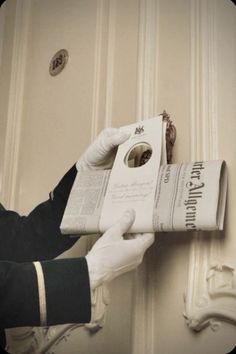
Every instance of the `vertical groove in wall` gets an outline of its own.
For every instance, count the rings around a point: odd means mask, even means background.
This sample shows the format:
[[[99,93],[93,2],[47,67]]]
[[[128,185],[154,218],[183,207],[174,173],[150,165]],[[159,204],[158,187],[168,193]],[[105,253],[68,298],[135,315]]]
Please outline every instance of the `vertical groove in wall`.
[[[191,79],[191,110],[190,114],[191,126],[191,160],[202,159],[214,159],[218,158],[218,144],[217,121],[217,98],[216,85],[217,81],[216,58],[216,45],[215,2],[211,0],[207,2],[200,0],[191,0],[191,71],[190,75]]]
[[[2,184],[2,201],[9,207],[13,209],[16,197],[16,190],[18,163],[20,139],[21,120],[22,116],[25,70],[27,46],[27,39],[29,23],[30,9],[30,0],[17,0],[16,7],[15,27],[14,31],[13,54],[11,64],[11,70],[10,87],[8,107],[6,137],[4,157],[3,177]]]
[[[93,88],[92,109],[91,128],[90,141],[92,143],[98,134],[99,108],[100,108],[100,98],[101,76],[101,69],[102,49],[103,31],[104,9],[104,0],[98,0],[96,4],[97,5],[96,14],[95,40],[94,41],[94,67]],[[90,250],[96,240],[87,237],[85,246],[86,248],[86,254]]]
[[[190,30],[191,50],[191,67],[190,80],[191,100],[190,123],[191,129],[190,133],[191,139],[191,160],[209,160],[218,158],[218,133],[217,110],[217,85],[216,46],[216,4],[214,0],[204,1],[206,0],[191,0],[191,26]],[[198,272],[198,264],[202,264],[208,260],[209,256],[219,256],[219,240],[212,234],[211,242],[204,242],[204,235],[197,233],[193,239],[190,250],[189,271],[186,298],[186,313],[191,316],[193,312],[195,287],[201,276]]]
[[[190,140],[191,144],[190,148],[191,154],[191,160],[200,159],[201,154],[199,150],[199,136],[200,128],[199,119],[200,115],[199,106],[199,73],[200,69],[199,67],[200,63],[199,56],[199,28],[200,24],[199,5],[199,0],[191,0],[191,11],[190,16],[191,20],[190,37],[191,35],[190,42],[191,61],[190,66],[191,70],[190,75],[190,93],[191,91],[190,100],[190,124],[191,130],[190,134],[191,138]]]
[[[0,82],[2,82],[2,67],[3,49],[3,39],[5,38],[4,33],[5,22],[6,10],[6,3],[3,3],[0,9]],[[2,155],[3,151],[3,140],[0,145],[0,156],[1,160],[0,167],[0,195],[2,195],[2,163],[3,159]]]
[[[158,5],[158,1],[150,0],[140,0],[139,19],[139,40],[138,51],[137,96],[136,119],[138,121],[155,115],[157,107],[157,60],[158,52],[157,48],[158,34],[158,23],[157,19]]]
[[[157,115],[157,102],[158,56],[158,38],[159,34],[158,29],[158,9],[159,1],[155,0],[140,0],[139,15],[139,33],[138,56],[137,90],[136,111],[136,120],[139,121]],[[132,354],[141,354],[145,353],[154,354],[154,337],[155,325],[154,321],[155,311],[155,293],[154,284],[150,278],[150,270],[153,264],[152,259],[153,254],[149,252],[149,257],[144,259],[141,267],[136,271],[134,279],[134,300],[132,334]]]
[[[112,126],[112,118],[113,98],[114,75],[114,68],[115,62],[114,64],[115,54],[115,47],[116,25],[116,0],[110,0],[109,4],[108,37],[107,61],[106,86],[106,93],[105,116],[105,126],[108,127]]]
[[[94,69],[93,92],[93,100],[92,113],[91,136],[91,141],[94,140],[98,133],[99,108],[100,94],[101,72],[102,45],[103,26],[104,4],[104,0],[98,0],[97,3],[96,25],[95,34],[95,46],[94,65]]]
[[[2,55],[3,42],[4,36],[4,31],[5,21],[6,7],[6,3],[3,3],[0,9],[0,74],[1,76],[1,71]]]
[[[216,56],[216,2],[212,0],[206,2],[202,0],[201,7],[202,29],[202,76],[203,80],[202,85],[203,89],[202,94],[202,108],[203,126],[205,126],[203,140],[203,151],[204,159],[218,159],[218,134],[217,129],[218,125],[217,118],[217,79]]]
[[[201,123],[200,94],[201,90],[200,83],[201,57],[200,48],[201,44],[200,33],[201,22],[200,17],[200,0],[191,0],[190,25],[190,51],[191,55],[190,70],[190,120],[190,143],[191,161],[202,159],[201,146]],[[200,244],[200,238],[197,234],[191,243],[188,274],[188,282],[186,291],[185,308],[187,314],[189,315],[192,311],[192,306],[194,299],[194,289],[193,284],[195,284],[197,275],[195,269],[195,265],[199,262]]]

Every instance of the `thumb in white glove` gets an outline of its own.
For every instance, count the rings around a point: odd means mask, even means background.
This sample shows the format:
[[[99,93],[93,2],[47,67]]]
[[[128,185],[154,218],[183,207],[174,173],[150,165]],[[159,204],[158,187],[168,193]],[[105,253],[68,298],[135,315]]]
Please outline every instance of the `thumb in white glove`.
[[[116,147],[126,141],[130,135],[130,133],[122,131],[117,128],[106,128],[101,132],[95,140],[88,148],[84,153],[76,164],[77,170],[100,169],[111,168],[113,163],[116,152]]]
[[[135,268],[142,262],[143,256],[148,247],[154,242],[154,233],[146,233],[134,234],[132,239],[124,239],[123,234],[128,232],[135,219],[135,214],[134,210],[128,210],[123,215],[118,222],[108,229],[98,241],[94,245],[86,257],[89,273],[91,290],[102,284],[103,282],[110,281],[118,276]]]

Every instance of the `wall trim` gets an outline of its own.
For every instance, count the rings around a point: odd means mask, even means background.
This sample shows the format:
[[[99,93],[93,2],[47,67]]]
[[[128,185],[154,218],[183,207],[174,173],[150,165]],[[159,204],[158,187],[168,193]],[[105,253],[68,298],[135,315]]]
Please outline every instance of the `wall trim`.
[[[217,80],[216,53],[216,6],[215,2],[211,0],[207,2],[200,0],[191,0],[191,26],[190,30],[191,54],[190,90],[191,108],[190,116],[191,128],[191,160],[202,159],[218,159],[218,143],[217,120],[217,88],[216,90]]]
[[[159,23],[159,0],[140,0],[139,7],[139,32],[138,55],[137,89],[136,108],[136,121],[140,121],[157,115],[158,94],[157,90],[158,74],[158,49],[159,43],[158,41],[159,31],[158,27]],[[153,260],[154,255],[150,249],[148,257],[144,257],[142,264],[134,273],[133,303],[132,334],[132,353],[137,354],[149,353],[150,354],[155,354],[154,342],[155,330],[154,322],[156,297],[155,296],[155,286],[149,276],[153,266]]]
[[[6,206],[10,208],[14,208],[17,190],[16,192],[19,153],[20,143],[20,136],[23,105],[24,86],[27,50],[27,38],[29,30],[30,6],[30,0],[16,0],[16,6],[15,23],[13,45],[13,52],[11,64],[11,71],[7,121],[6,136],[4,152],[3,177],[2,178],[2,194],[1,199]]]
[[[0,39],[0,73],[1,75],[1,71],[2,55],[3,44],[4,32],[5,23],[6,11],[6,3],[3,3],[1,7],[0,8]]]
[[[106,96],[105,107],[105,127],[111,127],[112,125],[113,102],[114,75],[115,46],[116,36],[116,16],[117,6],[115,0],[109,0],[108,27],[108,32],[107,57],[107,61],[106,84],[106,93],[105,98]]]
[[[3,53],[4,50],[3,46],[5,35],[5,27],[6,9],[6,3],[3,3],[1,7],[0,8],[0,82],[2,82],[2,73],[3,67],[2,69]],[[2,195],[2,169],[1,167],[0,176],[0,195]],[[0,153],[2,156],[4,145],[4,144],[5,143],[1,142],[0,147]],[[2,161],[0,166],[2,167]]]
[[[98,123],[99,119],[100,97],[101,81],[102,59],[102,50],[104,31],[104,27],[106,8],[105,0],[98,0],[97,3],[96,24],[95,35],[95,44],[94,67],[93,97],[92,115],[91,134],[91,141],[92,143],[98,134]],[[100,329],[105,325],[105,320],[107,307],[110,301],[109,291],[106,285],[102,285],[97,288],[91,293],[92,311],[91,322],[85,325],[85,327],[88,331],[95,332]],[[113,54],[114,50],[114,10],[114,6],[110,11],[110,15],[112,18],[112,24],[109,22],[109,30],[111,27],[112,35],[110,41],[110,48],[108,45],[108,59],[112,60],[111,66],[108,70],[108,74],[112,74],[111,80],[110,84],[112,89],[113,81],[113,72],[114,58]],[[108,105],[106,113],[106,125],[108,125],[111,120],[112,92],[111,93],[107,91],[106,101]],[[86,254],[92,247],[98,237],[90,238],[87,238],[86,247]]]
[[[191,127],[191,160],[202,160],[217,159],[219,155],[218,150],[218,128],[217,105],[217,89],[216,40],[217,36],[216,27],[216,4],[214,0],[207,1],[201,0],[191,0],[191,111],[190,115]],[[236,265],[222,259],[223,257],[221,250],[222,234],[218,232],[213,232],[207,236],[203,233],[195,234],[193,238],[190,250],[189,271],[187,287],[185,298],[185,311],[184,315],[187,323],[190,328],[197,331],[209,326],[215,331],[220,328],[222,320],[232,322],[236,324],[236,291],[234,270],[236,269]]]
[[[14,209],[14,198],[17,185],[17,177],[21,127],[23,106],[24,84],[27,49],[27,36],[29,28],[31,0],[18,0],[14,33],[14,43],[12,63],[12,69],[8,118],[6,143],[5,147],[4,182],[4,192],[3,201]],[[109,303],[109,294],[107,286],[103,285],[93,291],[91,295],[92,301],[92,321],[88,324],[69,324],[57,326],[44,327],[27,327],[8,330],[9,344],[8,350],[17,348],[17,353],[28,351],[32,353],[41,354],[45,353],[53,347],[56,348],[59,343],[65,337],[69,340],[71,334],[79,328],[84,327],[89,331],[94,333],[105,325],[105,321],[106,309]],[[99,98],[101,77],[103,31],[105,11],[105,0],[99,0],[97,6],[95,37],[94,72],[92,110],[91,129],[91,143],[98,134],[99,106]],[[112,74],[113,68],[113,57],[114,45],[113,41],[114,33],[114,5],[111,10],[111,21],[109,25],[112,32],[109,49],[108,58],[111,62],[108,68],[108,74]],[[106,120],[111,121],[110,115],[112,102],[112,96],[111,91],[107,91],[107,104],[108,106]],[[85,253],[90,249],[95,241],[94,238],[86,240]],[[113,83],[113,76],[111,75],[109,81],[108,85],[112,87]]]
[[[137,92],[136,117],[136,121],[140,121],[140,120],[155,116],[157,113],[157,100],[158,64],[158,38],[159,32],[158,28],[159,22],[157,19],[159,5],[159,1],[151,0],[150,1],[144,0],[140,0],[139,9],[139,32],[138,55]]]
[[[101,75],[102,53],[103,30],[104,22],[104,0],[99,0],[97,3],[96,24],[95,37],[95,43],[94,66],[94,71],[93,94],[93,103],[92,110],[91,141],[95,139],[98,133],[98,127],[100,100],[100,93]]]

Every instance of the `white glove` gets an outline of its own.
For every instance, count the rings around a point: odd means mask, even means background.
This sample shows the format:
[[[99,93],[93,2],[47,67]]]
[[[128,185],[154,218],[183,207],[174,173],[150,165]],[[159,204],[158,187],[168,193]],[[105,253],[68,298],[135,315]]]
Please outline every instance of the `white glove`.
[[[116,147],[120,144],[126,141],[129,137],[130,133],[120,131],[118,128],[106,128],[101,132],[95,140],[88,148],[76,164],[77,170],[100,169],[111,168],[113,163],[116,152]]]
[[[108,229],[98,241],[94,245],[86,257],[89,273],[91,290],[93,290],[104,282],[109,281],[120,275],[137,267],[142,262],[143,256],[148,247],[154,242],[154,234],[152,233],[134,234],[132,239],[124,239],[123,234],[128,232],[135,219],[135,214],[134,210],[128,210],[123,215],[118,222]]]

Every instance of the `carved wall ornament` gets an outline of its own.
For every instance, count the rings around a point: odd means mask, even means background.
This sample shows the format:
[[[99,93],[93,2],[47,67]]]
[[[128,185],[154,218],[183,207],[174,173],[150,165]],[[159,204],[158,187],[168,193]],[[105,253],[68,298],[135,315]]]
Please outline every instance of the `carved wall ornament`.
[[[108,288],[105,284],[101,286],[92,291],[91,296],[92,313],[91,318],[91,322],[87,324],[85,324],[85,328],[91,332],[96,332],[104,326],[105,322],[106,311],[107,307],[110,302],[110,297]]]
[[[235,272],[235,267],[225,264],[216,263],[216,264],[211,266],[208,273],[207,278],[209,295],[212,297],[226,296],[231,297],[235,297],[236,299],[236,284],[235,279],[236,281]]]
[[[164,110],[162,114],[163,118],[163,122],[164,120],[167,124],[166,133],[166,141],[167,159],[167,163],[171,163],[172,161],[172,153],[176,138],[176,128],[170,118],[170,115]]]
[[[208,252],[208,262],[198,262],[200,254],[203,250],[203,243],[202,246],[202,250],[199,249],[199,253],[195,255],[195,273],[190,273],[188,294],[185,298],[185,311],[184,315],[187,325],[193,330],[198,331],[208,326],[214,331],[220,330],[222,320],[236,324],[236,310],[235,306],[236,292],[236,274],[235,276],[236,263],[230,262],[230,261],[222,263],[219,261],[211,262],[210,248],[204,250],[206,257]]]
[[[185,301],[185,316],[187,325],[193,330],[198,331],[208,326],[214,331],[221,329],[221,322],[230,322],[236,325],[236,282],[235,273],[236,265],[235,260],[228,259],[222,246],[226,237],[228,240],[233,236],[227,227],[222,233],[213,232],[207,235],[201,232],[194,234],[191,243],[190,251],[189,272]],[[219,147],[219,131],[218,100],[217,81],[218,61],[216,48],[217,28],[217,22],[215,2],[191,1],[191,32],[190,36],[191,42],[191,90],[190,94],[191,110],[190,116],[191,128],[191,135],[190,143],[192,160],[202,160],[219,159],[220,154]],[[204,69],[199,79],[200,67]]]

